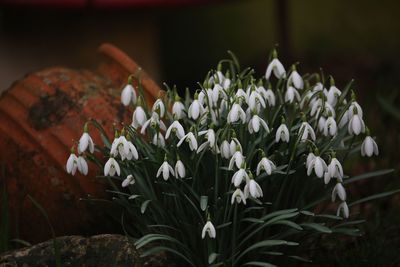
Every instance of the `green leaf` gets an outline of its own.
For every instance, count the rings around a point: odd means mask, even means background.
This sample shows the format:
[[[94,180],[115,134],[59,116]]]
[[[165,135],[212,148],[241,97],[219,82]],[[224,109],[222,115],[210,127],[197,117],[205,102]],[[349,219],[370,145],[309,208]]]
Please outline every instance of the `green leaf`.
[[[348,205],[349,207],[366,202],[377,199],[386,197],[400,192],[400,189],[396,189],[398,190],[394,190],[381,193],[377,194],[367,197],[363,198],[353,202]]]
[[[281,220],[271,224],[272,225],[285,225],[298,230],[300,231],[304,229],[301,226],[294,222],[286,220]]]
[[[200,199],[200,207],[202,211],[205,211],[207,207],[208,201],[208,196],[201,196]]]
[[[256,243],[249,247],[240,254],[236,259],[237,262],[238,260],[249,252],[256,249],[266,247],[284,245],[288,245],[288,242],[284,240],[265,240]]]
[[[226,222],[228,223],[221,224],[217,226],[216,225],[216,229],[221,229],[228,226],[232,224],[232,222]]]
[[[343,185],[348,184],[353,182],[362,180],[379,176],[382,176],[394,172],[394,169],[385,169],[383,170],[382,170],[366,173],[356,176],[353,177],[349,179],[344,180]]]
[[[245,218],[240,221],[246,222],[259,223],[264,223],[264,221],[260,219],[254,218],[248,217],[250,218]]]
[[[288,257],[290,258],[304,262],[306,262],[311,263],[312,261],[308,259],[306,259],[302,257],[294,255],[292,255]]]
[[[253,262],[248,262],[243,264],[243,266],[253,266],[268,267],[275,267],[277,266],[270,263],[265,262],[251,261]]]
[[[141,213],[144,214],[148,206],[151,201],[152,200],[148,200],[144,201],[141,205]]]
[[[300,224],[301,226],[312,229],[316,230],[322,233],[332,233],[332,230],[325,226],[317,223],[304,223]]]

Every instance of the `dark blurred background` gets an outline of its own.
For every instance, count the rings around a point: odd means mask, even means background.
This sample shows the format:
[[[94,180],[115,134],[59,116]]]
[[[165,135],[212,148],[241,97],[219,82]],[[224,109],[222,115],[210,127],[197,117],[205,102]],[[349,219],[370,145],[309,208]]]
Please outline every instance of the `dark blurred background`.
[[[181,91],[187,86],[194,89],[196,82],[201,81],[208,70],[215,67],[218,60],[227,56],[226,51],[231,50],[237,55],[243,66],[253,66],[261,76],[267,65],[268,54],[277,45],[280,57],[287,66],[299,60],[301,73],[323,69],[324,73],[334,75],[338,88],[343,88],[350,79],[355,78],[355,88],[366,114],[368,123],[380,146],[380,155],[378,159],[353,161],[349,173],[357,173],[380,168],[398,168],[400,158],[397,152],[400,145],[399,125],[400,115],[399,87],[400,83],[400,2],[395,0],[324,0],[298,0],[186,1],[141,0],[137,1],[119,0],[61,0],[57,1],[25,0],[0,1],[0,91],[6,90],[14,81],[23,77],[26,73],[53,66],[65,66],[73,68],[94,68],[98,63],[97,47],[104,42],[110,42],[121,48],[136,61],[159,83],[176,84]],[[383,266],[382,259],[387,259],[387,266],[400,266],[398,249],[400,245],[400,210],[399,197],[395,196],[365,207],[370,222],[365,226],[365,236],[349,245],[336,248],[336,253],[329,253],[329,244],[320,262],[340,255],[348,264],[361,266],[359,262],[376,260],[376,264],[363,266]],[[392,176],[359,184],[354,193],[362,197],[372,193],[400,187],[398,176],[396,171]]]

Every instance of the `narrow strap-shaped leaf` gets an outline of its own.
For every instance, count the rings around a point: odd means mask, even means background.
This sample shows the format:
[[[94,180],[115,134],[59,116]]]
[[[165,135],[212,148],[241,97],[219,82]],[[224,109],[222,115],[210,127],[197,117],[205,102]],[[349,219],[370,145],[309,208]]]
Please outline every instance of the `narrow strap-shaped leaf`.
[[[248,262],[243,264],[243,266],[253,266],[268,267],[275,267],[277,266],[270,263],[264,262],[255,261],[251,261],[253,262]]]
[[[349,207],[366,202],[377,199],[386,197],[400,192],[400,189],[396,189],[398,190],[394,190],[381,193],[377,194],[367,197],[363,198],[353,202],[348,205]]]
[[[344,180],[343,184],[348,184],[353,182],[362,180],[379,176],[381,176],[394,172],[394,169],[385,169],[383,170],[382,170],[371,172],[366,173]]]
[[[318,231],[322,233],[332,233],[332,230],[329,228],[323,225],[316,223],[301,223],[303,224],[299,224],[304,227],[313,229]]]

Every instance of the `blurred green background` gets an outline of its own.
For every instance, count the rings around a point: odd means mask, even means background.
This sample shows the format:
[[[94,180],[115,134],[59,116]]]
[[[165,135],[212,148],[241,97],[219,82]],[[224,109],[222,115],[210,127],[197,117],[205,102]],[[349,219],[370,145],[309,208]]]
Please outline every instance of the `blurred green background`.
[[[243,66],[252,66],[261,76],[266,68],[269,53],[276,45],[283,63],[288,66],[299,60],[301,73],[316,71],[322,68],[325,74],[335,76],[338,88],[343,88],[350,79],[355,78],[355,89],[367,116],[366,121],[378,141],[380,148],[380,157],[370,160],[363,159],[346,164],[350,174],[360,173],[368,170],[399,167],[400,129],[400,102],[399,98],[400,72],[400,2],[393,0],[334,0],[244,0],[240,1],[207,1],[200,3],[149,5],[131,5],[127,8],[95,8],[90,5],[78,8],[65,8],[35,5],[0,4],[0,91],[6,90],[13,82],[29,72],[56,65],[68,66],[72,68],[93,68],[99,63],[95,49],[103,42],[110,42],[118,46],[146,69],[158,83],[176,84],[180,91],[189,86],[193,91],[210,68],[215,68],[218,60],[227,56],[226,51],[231,50],[237,55]],[[315,266],[400,266],[400,199],[398,195],[365,206],[360,212],[366,215],[369,221],[364,227],[365,233],[363,237],[345,242],[321,244],[327,253],[316,255]],[[397,170],[393,175],[358,184],[351,194],[361,197],[376,192],[400,188],[400,183]]]

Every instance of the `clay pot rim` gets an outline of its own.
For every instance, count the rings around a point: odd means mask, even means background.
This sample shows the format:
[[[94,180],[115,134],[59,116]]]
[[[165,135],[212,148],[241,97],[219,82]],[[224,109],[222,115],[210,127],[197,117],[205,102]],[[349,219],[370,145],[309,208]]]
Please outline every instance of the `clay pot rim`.
[[[122,67],[129,73],[134,74],[140,69],[141,73],[141,80],[144,88],[150,95],[156,99],[165,94],[165,91],[160,88],[137,63],[133,60],[124,52],[115,46],[109,43],[104,43],[98,48],[98,52],[103,55],[109,58],[118,64]]]

